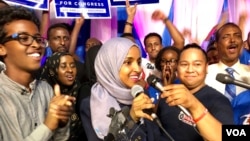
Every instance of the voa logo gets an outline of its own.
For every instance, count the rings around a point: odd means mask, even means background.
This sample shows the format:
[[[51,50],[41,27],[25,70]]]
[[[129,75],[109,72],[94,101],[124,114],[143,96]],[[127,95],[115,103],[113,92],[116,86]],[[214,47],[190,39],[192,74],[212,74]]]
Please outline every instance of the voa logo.
[[[226,129],[226,132],[228,136],[246,136],[246,133],[244,129]]]

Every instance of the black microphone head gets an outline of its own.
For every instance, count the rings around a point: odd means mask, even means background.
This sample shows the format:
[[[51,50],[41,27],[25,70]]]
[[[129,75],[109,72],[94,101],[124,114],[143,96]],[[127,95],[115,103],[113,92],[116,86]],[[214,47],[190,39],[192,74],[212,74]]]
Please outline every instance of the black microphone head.
[[[154,75],[150,75],[149,77],[148,75],[147,82],[148,84],[153,86],[157,83],[156,82],[160,81],[158,79],[160,78],[158,78]]]
[[[124,106],[124,108],[123,106],[121,110],[122,112],[122,113],[124,116],[126,118],[130,116],[130,108],[128,106]],[[129,120],[127,119],[126,123],[127,124],[123,125],[129,129],[132,129],[133,128],[135,123],[134,122],[133,120]]]
[[[134,97],[138,96],[139,94],[144,92],[144,90],[142,86],[138,85],[134,85],[131,89],[131,95]]]
[[[128,117],[130,112],[130,108],[127,106],[123,106],[125,107],[122,107],[121,111],[125,117]]]
[[[222,83],[227,84],[232,84],[234,80],[231,76],[226,74],[220,73],[219,72],[216,76],[216,80]]]
[[[109,114],[107,116],[111,118],[115,115],[116,111],[115,111],[114,107],[111,107],[109,110]]]

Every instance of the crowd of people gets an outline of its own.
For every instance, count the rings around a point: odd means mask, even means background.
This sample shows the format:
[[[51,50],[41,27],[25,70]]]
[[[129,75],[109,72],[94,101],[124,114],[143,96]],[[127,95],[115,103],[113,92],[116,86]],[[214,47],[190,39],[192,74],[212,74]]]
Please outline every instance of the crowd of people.
[[[89,38],[85,44],[86,57],[83,63],[75,53],[77,38],[81,27],[84,23],[84,17],[77,19],[73,28],[67,23],[58,23],[48,26],[49,17],[48,12],[43,12],[42,21],[33,11],[21,6],[11,6],[0,0],[0,59],[1,63],[0,76],[0,141],[53,141],[114,141],[127,140],[134,141],[138,140],[145,141],[200,141],[205,140],[222,141],[222,125],[250,125],[250,89],[232,84],[226,84],[217,80],[217,74],[224,74],[228,77],[250,84],[249,72],[250,54],[249,48],[250,44],[250,31],[246,41],[243,40],[241,23],[222,22],[215,27],[209,43],[206,51],[196,42],[185,44],[184,36],[161,10],[155,10],[152,14],[152,20],[162,21],[170,33],[173,43],[165,48],[162,44],[162,37],[156,33],[148,33],[144,39],[144,45],[148,58],[143,58],[141,48],[136,43],[132,33],[133,23],[136,12],[137,4],[132,6],[126,1],[127,20],[124,29],[124,33],[119,37],[115,37],[103,42],[93,37]],[[52,55],[44,55],[48,47],[52,50]],[[154,75],[154,85],[147,79]],[[143,89],[134,92],[134,86],[138,86]]]

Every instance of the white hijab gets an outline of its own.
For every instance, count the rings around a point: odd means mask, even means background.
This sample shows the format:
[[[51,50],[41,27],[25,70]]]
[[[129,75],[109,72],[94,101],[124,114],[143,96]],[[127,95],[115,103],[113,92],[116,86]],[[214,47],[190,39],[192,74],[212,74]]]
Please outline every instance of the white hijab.
[[[95,69],[96,73],[97,81],[92,87],[91,91],[90,104],[90,108],[92,125],[98,137],[102,139],[107,135],[111,119],[111,118],[107,117],[110,108],[113,107],[117,110],[121,110],[119,103],[127,105],[131,105],[134,97],[130,93],[131,89],[125,87],[125,85],[120,81],[119,72],[122,65],[129,51],[132,46],[138,46],[134,43],[128,39],[120,37],[116,37],[109,40],[103,44],[98,53],[95,60]]]

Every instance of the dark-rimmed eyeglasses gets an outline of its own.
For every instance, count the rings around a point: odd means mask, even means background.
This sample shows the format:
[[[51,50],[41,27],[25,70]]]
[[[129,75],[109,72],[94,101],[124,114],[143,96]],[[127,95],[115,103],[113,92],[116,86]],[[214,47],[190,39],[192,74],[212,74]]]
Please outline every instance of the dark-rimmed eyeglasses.
[[[16,40],[21,44],[26,46],[30,46],[33,42],[35,39],[36,41],[41,47],[46,48],[48,44],[48,41],[44,38],[40,36],[33,36],[26,33],[15,33],[13,34],[12,35],[5,38],[3,40],[1,44],[3,44],[10,41],[15,40]]]
[[[161,59],[161,63],[173,65],[178,61],[176,59],[164,60],[166,59]]]

